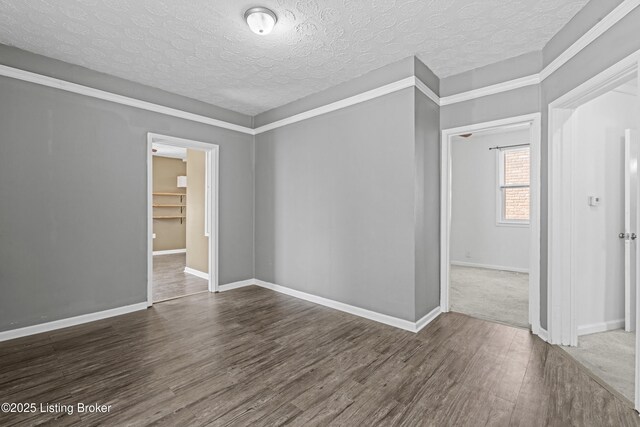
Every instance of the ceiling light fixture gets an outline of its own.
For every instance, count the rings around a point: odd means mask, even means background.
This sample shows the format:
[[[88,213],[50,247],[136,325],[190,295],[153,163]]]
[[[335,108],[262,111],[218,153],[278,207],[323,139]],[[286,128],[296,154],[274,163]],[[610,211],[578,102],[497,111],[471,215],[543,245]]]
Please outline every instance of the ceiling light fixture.
[[[244,15],[245,20],[252,31],[259,35],[267,35],[272,31],[277,21],[277,18],[274,12],[264,7],[254,7],[247,10]]]

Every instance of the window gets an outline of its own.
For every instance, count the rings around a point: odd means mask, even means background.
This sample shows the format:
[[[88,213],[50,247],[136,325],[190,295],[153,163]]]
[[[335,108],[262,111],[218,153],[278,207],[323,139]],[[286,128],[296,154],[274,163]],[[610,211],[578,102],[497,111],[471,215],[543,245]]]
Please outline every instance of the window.
[[[524,147],[503,148],[498,151],[498,223],[507,224],[529,224],[530,204],[530,150],[528,146]]]

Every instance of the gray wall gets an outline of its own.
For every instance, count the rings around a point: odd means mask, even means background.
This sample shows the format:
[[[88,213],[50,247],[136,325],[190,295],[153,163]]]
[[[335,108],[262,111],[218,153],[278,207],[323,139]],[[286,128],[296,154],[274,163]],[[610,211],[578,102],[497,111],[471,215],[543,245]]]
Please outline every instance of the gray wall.
[[[136,83],[110,75],[98,72],[79,66],[21,50],[13,47],[0,44],[0,64],[21,69],[110,92],[205,116],[248,127],[252,127],[253,117],[244,114],[151,87]]]
[[[500,133],[476,133],[467,138],[455,137],[451,146],[452,180],[450,254],[451,263],[467,263],[504,269],[529,270],[530,225],[498,224],[498,155],[497,150],[490,151],[489,147],[528,143],[530,138],[530,128],[504,131]]]
[[[448,129],[470,124],[486,122],[511,117],[535,113],[540,111],[540,91],[538,85],[533,85],[471,100],[444,106],[441,107],[441,129]]]
[[[414,289],[415,285],[414,186],[415,150],[414,127],[414,88],[409,88],[385,96],[261,134],[256,137],[256,266],[256,278],[320,296],[411,321],[415,319]]]
[[[415,62],[414,57],[408,57],[406,58],[385,66],[343,83],[338,84],[327,89],[268,111],[256,115],[254,119],[254,125],[257,127],[280,120],[287,117],[341,100],[379,87],[414,75]]]
[[[540,108],[539,85],[534,85],[441,107],[441,129],[448,129],[461,126],[539,112]],[[540,71],[542,56],[540,52],[533,52],[463,73],[442,79],[440,83],[440,90],[443,97],[534,74]]]
[[[479,88],[496,84],[515,79],[532,75],[537,73],[541,70],[543,58],[542,57],[542,52],[538,51],[507,59],[503,61],[478,68],[462,73],[441,79],[440,83],[441,97],[449,96]]]
[[[438,110],[412,88],[268,132],[254,138],[246,135],[0,77],[0,205],[0,283],[5,291],[0,302],[0,331],[143,301],[146,288],[145,134],[149,131],[220,143],[220,284],[254,277],[413,321],[435,306],[435,266],[439,263],[436,243],[437,195],[433,139]],[[531,74],[548,63],[621,2],[590,2],[543,50],[439,81],[413,57],[254,118],[1,45],[1,63],[247,126],[263,124],[416,74],[443,96]],[[640,23],[640,9],[635,10],[538,86],[531,86],[440,108],[440,129],[536,112],[543,114],[541,225],[541,324],[546,327],[547,187],[547,107],[550,102],[640,47],[637,28]],[[96,247],[95,241],[112,242]]]
[[[254,119],[255,128],[292,116],[296,114],[329,104],[400,80],[408,77],[417,76],[432,90],[439,95],[439,80],[431,70],[416,57],[411,56],[380,68],[325,90],[257,115]]]
[[[439,106],[413,87],[369,101],[261,134],[256,137],[256,219],[255,264],[256,278],[414,322],[439,305]],[[330,89],[257,116],[254,125],[259,126],[414,75],[422,79],[434,92],[439,93],[439,80],[420,60],[410,57]]]
[[[219,276],[221,284],[253,277],[253,140],[251,136],[141,110],[4,77],[0,77],[0,230],[0,331],[21,327],[146,301],[147,224],[146,218],[146,135],[148,131],[220,144],[220,239]],[[49,60],[58,77],[64,78],[64,63],[9,49],[12,53],[9,65],[26,67],[34,61],[44,68]],[[69,66],[69,80],[78,74],[78,67]],[[3,48],[1,58],[5,63],[7,49]],[[140,88],[141,92],[152,93],[151,88]],[[89,76],[92,72],[83,69],[82,74]]]
[[[448,129],[475,123],[479,123],[538,112],[540,111],[539,88],[538,84],[441,107],[441,129]],[[447,96],[530,75],[539,72],[542,61],[542,57],[540,51],[523,55],[457,75],[447,77],[441,80],[440,87],[442,96]]]
[[[640,40],[637,36],[637,29],[640,24],[640,7],[636,9],[592,43],[539,85],[527,87],[447,106],[441,107],[441,128],[445,129],[475,123],[488,121],[537,112],[542,112],[541,179],[541,308],[541,327],[547,328],[547,280],[548,234],[547,213],[548,209],[547,172],[548,143],[547,138],[548,104],[640,48]],[[542,66],[551,62],[619,4],[621,0],[604,1],[592,0],[549,42],[542,52],[525,55],[455,76],[448,77],[440,81],[441,96],[445,96],[495,83],[529,75],[541,70]],[[536,71],[536,63],[541,64]]]
[[[429,87],[436,95],[440,96],[440,80],[418,57],[413,57],[414,65],[414,75]]]
[[[543,66],[546,66],[560,55],[584,34],[624,1],[625,0],[592,0],[569,21],[547,44],[543,50]]]
[[[415,272],[415,301],[416,321],[440,305],[440,284],[440,130],[439,126],[440,114],[439,107],[415,88],[415,167],[416,171],[415,182],[415,255],[416,259]]]

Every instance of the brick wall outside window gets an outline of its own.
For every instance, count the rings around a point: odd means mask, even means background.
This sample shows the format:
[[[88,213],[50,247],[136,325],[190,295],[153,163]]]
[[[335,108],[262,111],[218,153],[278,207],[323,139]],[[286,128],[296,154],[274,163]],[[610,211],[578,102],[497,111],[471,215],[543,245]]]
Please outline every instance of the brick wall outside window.
[[[528,147],[523,149],[517,149],[505,150],[503,153],[504,165],[503,163],[504,181],[501,185],[530,185],[530,151]],[[503,188],[503,220],[509,220],[528,221],[530,208],[530,190],[527,186],[526,188]]]

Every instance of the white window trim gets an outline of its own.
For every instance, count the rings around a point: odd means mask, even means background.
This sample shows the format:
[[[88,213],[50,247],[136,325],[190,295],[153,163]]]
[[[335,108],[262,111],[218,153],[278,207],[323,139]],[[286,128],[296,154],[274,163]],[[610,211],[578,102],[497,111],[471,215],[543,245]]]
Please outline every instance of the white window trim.
[[[530,226],[530,220],[510,220],[504,218],[504,210],[503,189],[508,187],[511,188],[520,188],[527,187],[531,192],[531,185],[525,186],[507,186],[503,185],[504,179],[504,152],[507,151],[530,149],[529,145],[528,147],[508,147],[496,149],[496,159],[497,165],[496,169],[497,173],[496,192],[496,226],[513,227],[521,227],[525,228]],[[514,145],[526,144],[526,142],[522,143],[514,143]],[[530,150],[529,153],[531,155]]]

